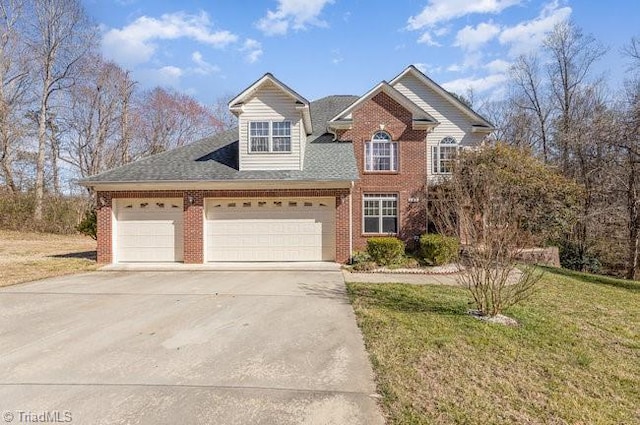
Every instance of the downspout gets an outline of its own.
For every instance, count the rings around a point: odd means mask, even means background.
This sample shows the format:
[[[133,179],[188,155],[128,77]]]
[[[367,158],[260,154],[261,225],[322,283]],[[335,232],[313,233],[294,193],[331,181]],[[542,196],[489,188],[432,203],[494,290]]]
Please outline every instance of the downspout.
[[[351,181],[351,185],[349,195],[349,251],[350,261],[353,254],[353,200],[352,193],[354,186],[354,181]]]

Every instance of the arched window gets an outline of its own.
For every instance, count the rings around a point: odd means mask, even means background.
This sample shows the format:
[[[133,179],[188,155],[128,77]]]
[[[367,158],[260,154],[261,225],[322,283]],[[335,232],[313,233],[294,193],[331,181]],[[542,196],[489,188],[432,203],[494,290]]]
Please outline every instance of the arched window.
[[[458,142],[452,136],[447,136],[440,141],[438,145],[432,147],[432,170],[434,174],[450,174],[453,169],[453,164],[459,148]]]
[[[398,149],[397,142],[393,142],[390,135],[383,131],[378,131],[373,136],[371,140],[365,142],[365,171],[398,171],[398,162],[397,158],[398,154]]]

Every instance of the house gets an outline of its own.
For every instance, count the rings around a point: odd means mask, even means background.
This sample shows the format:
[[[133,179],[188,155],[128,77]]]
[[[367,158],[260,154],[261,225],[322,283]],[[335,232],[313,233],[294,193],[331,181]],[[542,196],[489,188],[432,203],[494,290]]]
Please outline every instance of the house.
[[[190,263],[244,261],[348,261],[353,251],[363,249],[369,236],[394,234],[407,241],[426,231],[425,192],[427,184],[450,172],[452,159],[459,147],[477,145],[493,130],[493,125],[412,66],[388,82],[383,81],[361,96],[330,96],[310,102],[271,74],[266,74],[229,102],[229,108],[238,118],[238,128],[83,179],[80,184],[93,188],[97,196],[98,238],[98,259],[100,263],[123,262],[181,262]]]

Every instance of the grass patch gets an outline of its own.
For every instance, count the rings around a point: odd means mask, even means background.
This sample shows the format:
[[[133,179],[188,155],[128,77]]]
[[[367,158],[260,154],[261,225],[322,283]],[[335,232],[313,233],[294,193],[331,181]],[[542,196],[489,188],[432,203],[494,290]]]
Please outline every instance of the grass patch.
[[[479,424],[496,423],[607,424],[640,423],[640,293],[632,287],[603,282],[596,278],[573,274],[565,276],[554,272],[545,275],[533,297],[524,304],[511,309],[508,314],[520,322],[521,326],[514,328],[482,322],[467,315],[469,297],[463,288],[437,286],[414,286],[403,284],[348,284],[348,288],[375,372],[384,412],[389,424]]]
[[[571,270],[562,268],[548,267],[541,267],[546,271],[558,275],[576,278],[584,282],[608,285],[619,287],[635,291],[640,291],[640,281],[627,280],[608,276],[586,273]]]
[[[95,257],[96,242],[88,237],[77,235],[60,235],[0,230],[0,287],[50,277],[93,270],[97,267]]]

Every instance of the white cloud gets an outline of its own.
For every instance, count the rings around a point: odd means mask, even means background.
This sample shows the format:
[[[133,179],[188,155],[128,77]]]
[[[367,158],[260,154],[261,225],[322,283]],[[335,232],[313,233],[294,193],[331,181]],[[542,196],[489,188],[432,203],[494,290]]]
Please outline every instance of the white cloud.
[[[152,58],[158,47],[157,41],[185,38],[216,47],[223,47],[236,41],[238,37],[230,32],[225,30],[213,31],[208,14],[202,12],[198,15],[190,15],[183,12],[164,14],[159,18],[143,16],[121,29],[114,28],[106,31],[101,42],[104,55],[128,67],[147,62]]]
[[[423,73],[425,74],[427,73],[427,69],[428,65],[424,63],[414,63],[413,65],[419,70]]]
[[[485,69],[492,73],[506,73],[509,69],[511,67],[511,63],[507,61],[500,59],[495,59],[484,66]]]
[[[248,38],[245,41],[243,45],[240,49],[240,51],[245,52],[245,60],[249,63],[254,63],[259,60],[259,59],[263,53],[262,47],[261,43],[256,40]]]
[[[477,0],[473,1],[465,0],[430,0],[427,5],[418,15],[409,17],[407,28],[411,30],[418,30],[426,27],[430,28],[440,23],[471,14],[496,14],[509,7],[518,4],[523,0]]]
[[[344,59],[341,53],[341,50],[339,49],[334,49],[331,51],[331,55],[332,57],[331,62],[335,65],[336,65],[342,62]]]
[[[157,86],[179,88],[181,79],[185,72],[181,68],[174,66],[165,66],[160,68],[144,69],[140,69],[136,71],[136,77],[141,81],[143,81],[145,86],[150,87]]]
[[[327,26],[327,23],[319,18],[319,16],[326,5],[334,2],[334,0],[278,0],[278,7],[276,11],[268,10],[266,16],[260,19],[256,24],[257,28],[267,35],[283,35],[287,33],[290,28],[297,30],[305,29],[307,25],[311,25],[321,27]]]
[[[489,91],[497,88],[505,83],[508,78],[506,74],[502,73],[496,73],[484,77],[476,78],[472,77],[456,79],[443,84],[442,85],[446,90],[460,94],[463,94],[470,90],[477,94]]]
[[[439,37],[443,36],[447,34],[451,31],[451,27],[450,26],[446,26],[434,30],[434,34]]]
[[[442,45],[434,40],[429,32],[424,32],[420,38],[418,39],[418,43],[421,43],[426,44],[430,46],[440,47]]]
[[[541,44],[547,33],[551,31],[556,24],[568,19],[573,10],[567,6],[561,8],[559,2],[556,0],[545,5],[539,15],[535,18],[531,20],[522,22],[512,27],[507,28],[503,30],[499,37],[500,43],[506,45],[510,46],[509,53],[514,56],[529,52]]]
[[[211,64],[204,60],[202,54],[198,51],[194,51],[192,54],[192,61],[197,65],[193,70],[196,74],[205,75],[209,75],[213,73],[216,73],[220,71],[219,67]]]
[[[455,39],[454,46],[457,46],[467,50],[476,49],[489,41],[495,37],[500,33],[500,27],[490,22],[483,22],[474,27],[468,25],[458,31]]]
[[[434,66],[430,64],[424,63],[414,63],[413,65],[419,70],[426,75],[430,75],[435,74],[442,72],[442,67],[440,66]]]
[[[465,71],[471,69],[478,69],[481,65],[483,56],[483,52],[479,50],[474,51],[467,51],[464,56],[462,63],[454,64],[449,65],[445,70],[452,72],[460,72]]]

